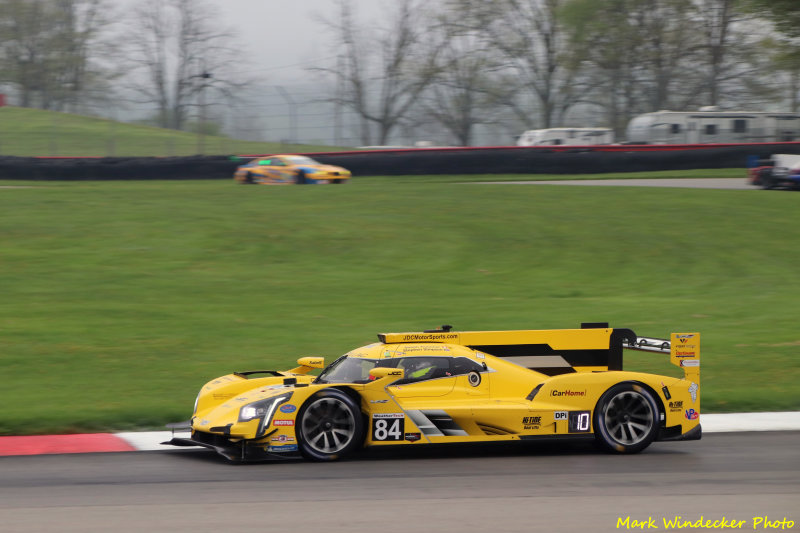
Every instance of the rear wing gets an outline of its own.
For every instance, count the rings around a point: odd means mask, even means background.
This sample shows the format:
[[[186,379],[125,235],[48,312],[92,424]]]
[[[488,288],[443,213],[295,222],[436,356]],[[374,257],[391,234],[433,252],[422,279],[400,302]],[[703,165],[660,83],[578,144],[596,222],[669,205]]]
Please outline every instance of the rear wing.
[[[624,347],[628,349],[662,353],[670,355],[670,362],[683,370],[685,379],[699,383],[700,351],[700,332],[691,333],[672,333],[669,340],[649,337],[637,337],[633,339],[628,339]]]
[[[386,344],[413,343],[442,343],[463,345],[550,376],[569,373],[617,370],[623,370],[623,348],[670,353],[673,346],[679,355],[671,355],[671,361],[685,370],[695,369],[699,375],[699,334],[673,334],[671,340],[639,337],[630,329],[610,328],[607,323],[583,323],[579,329],[488,331],[452,331],[451,326],[443,326],[439,329],[420,332],[384,333],[378,335],[379,340]],[[696,356],[682,355],[690,350],[687,345],[688,340],[697,341]]]
[[[547,375],[594,371],[622,370],[622,345],[637,337],[633,331],[626,329],[610,328],[607,323],[583,323],[581,329],[525,330],[497,331],[451,331],[451,326],[444,326],[440,329],[417,332],[378,334],[379,341],[387,344],[406,343],[443,343],[463,345],[480,352],[486,353]]]

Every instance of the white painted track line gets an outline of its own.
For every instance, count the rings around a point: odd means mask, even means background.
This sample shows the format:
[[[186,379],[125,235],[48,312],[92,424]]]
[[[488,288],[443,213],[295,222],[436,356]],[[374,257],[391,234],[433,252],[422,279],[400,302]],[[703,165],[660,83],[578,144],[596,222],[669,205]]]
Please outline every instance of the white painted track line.
[[[757,412],[749,413],[704,414],[700,417],[703,433],[739,432],[760,431],[800,431],[800,412]],[[172,438],[172,431],[158,431],[156,432],[131,432],[117,433],[116,435],[138,450],[144,451],[175,449],[171,446],[160,443],[168,441]],[[189,432],[176,432],[176,436],[187,437]]]

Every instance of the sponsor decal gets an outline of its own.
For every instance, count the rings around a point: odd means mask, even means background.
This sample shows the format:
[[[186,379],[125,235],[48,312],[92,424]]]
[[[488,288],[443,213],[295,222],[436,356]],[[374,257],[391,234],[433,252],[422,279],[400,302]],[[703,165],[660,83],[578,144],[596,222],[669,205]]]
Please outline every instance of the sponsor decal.
[[[692,381],[688,389],[689,394],[690,393],[692,400],[693,403],[696,402],[697,397],[697,393],[699,388],[697,384],[693,382]]]
[[[671,400],[671,394],[668,388],[664,383],[663,381],[661,382],[662,388],[662,392],[664,396],[667,400]]]
[[[409,345],[403,346],[404,353],[424,352],[441,351],[448,352],[450,351],[450,347],[446,345],[429,344],[425,345]]]
[[[227,400],[233,398],[235,395],[232,393],[215,393],[217,392],[213,393],[212,394],[213,399],[218,400]]]
[[[398,376],[403,374],[402,370],[392,370],[394,371],[390,371],[387,375],[392,376]]]
[[[568,428],[569,433],[580,433],[589,432],[591,427],[591,411],[569,411]]]
[[[277,426],[294,426],[294,420],[289,420],[277,419],[279,420],[274,420],[272,421],[272,425]]]
[[[296,438],[285,435],[280,435],[278,436],[270,438],[271,442],[294,442]]]
[[[485,359],[485,354],[484,354],[480,352],[476,352],[476,357],[479,359]]]
[[[458,335],[457,334],[441,333],[436,334],[408,334],[403,336],[403,341],[421,341],[432,340],[453,339],[457,339]]]
[[[298,450],[298,446],[295,444],[291,444],[287,445],[268,446],[267,450],[270,452],[292,452]]]
[[[581,397],[586,396],[587,392],[585,390],[583,391],[563,390],[565,391],[551,390],[551,396],[559,397],[563,396],[576,397]]]
[[[390,358],[392,357],[391,352],[392,351],[386,350],[383,355],[384,358]]]
[[[675,356],[678,357],[693,357],[697,354],[693,351],[688,351],[684,352],[675,350]]]
[[[698,367],[700,366],[700,362],[699,358],[694,360],[681,360],[681,366],[684,367]]]
[[[297,409],[295,405],[289,404],[283,404],[279,409],[281,412],[286,413],[293,413]]]
[[[541,422],[541,416],[533,416],[529,417],[523,417],[522,422],[523,420],[524,429],[528,430],[535,429],[539,429]]]
[[[370,403],[379,404],[387,403],[388,401],[387,399],[383,399],[381,400],[371,400]]]
[[[200,422],[200,425],[206,425],[210,424],[210,421],[206,419],[202,419]]]
[[[404,437],[406,441],[415,442],[420,440],[421,438],[421,433],[405,433]]]
[[[689,420],[695,420],[699,418],[699,412],[694,409],[689,409],[685,411],[685,418]]]
[[[374,418],[372,419],[389,418],[404,418],[404,414],[402,413],[373,413],[372,417]]]
[[[554,412],[554,419],[557,420],[567,420],[568,418],[568,412],[566,411],[556,411],[558,412]]]

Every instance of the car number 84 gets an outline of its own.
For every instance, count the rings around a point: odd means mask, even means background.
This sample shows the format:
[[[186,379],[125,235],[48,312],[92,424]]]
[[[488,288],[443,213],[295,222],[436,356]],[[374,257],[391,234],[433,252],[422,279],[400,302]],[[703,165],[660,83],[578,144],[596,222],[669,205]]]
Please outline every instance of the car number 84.
[[[404,439],[404,414],[373,414],[372,441],[399,441]]]

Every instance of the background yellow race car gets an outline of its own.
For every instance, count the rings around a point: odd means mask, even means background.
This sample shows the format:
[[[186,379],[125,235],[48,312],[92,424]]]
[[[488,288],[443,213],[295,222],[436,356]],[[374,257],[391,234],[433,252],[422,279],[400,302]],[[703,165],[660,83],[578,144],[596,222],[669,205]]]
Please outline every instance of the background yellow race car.
[[[351,178],[351,172],[341,167],[322,164],[306,156],[294,155],[275,155],[256,158],[238,167],[234,175],[235,180],[243,184],[325,184],[329,183],[340,184]]]
[[[612,329],[606,324],[584,324],[581,329],[453,332],[449,327],[417,333],[379,334],[379,342],[355,349],[336,360],[315,377],[308,372],[325,365],[321,357],[301,358],[293,370],[237,372],[212,380],[200,390],[191,420],[185,428],[192,430],[189,438],[173,437],[172,445],[204,445],[235,461],[298,454],[317,460],[334,460],[365,446],[464,443],[550,439],[594,439],[610,452],[637,453],[656,440],[692,440],[701,438],[699,383],[699,333],[673,334],[671,340],[639,338],[630,329]],[[622,371],[622,347],[670,354],[671,362],[683,370],[682,378]]]

